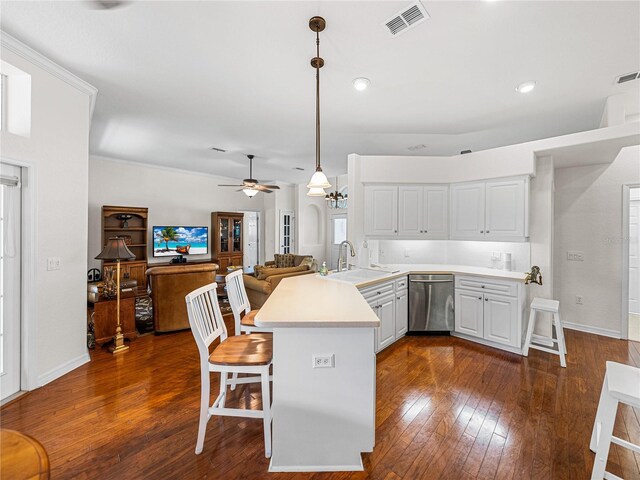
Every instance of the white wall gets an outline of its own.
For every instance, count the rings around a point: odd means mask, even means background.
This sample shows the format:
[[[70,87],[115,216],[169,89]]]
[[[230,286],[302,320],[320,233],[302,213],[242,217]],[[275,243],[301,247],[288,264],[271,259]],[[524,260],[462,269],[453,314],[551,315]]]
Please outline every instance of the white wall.
[[[151,245],[152,225],[211,226],[211,212],[248,210],[263,211],[263,193],[251,198],[231,187],[218,187],[218,183],[242,183],[237,179],[233,179],[158,167],[148,166],[92,156],[89,165],[89,231],[88,252],[89,266],[99,266],[100,262],[93,258],[101,251],[101,206],[106,205],[117,205],[143,207],[149,208],[149,223],[148,245]],[[209,231],[209,254],[196,257],[200,259],[211,258],[213,232]],[[166,257],[155,259],[149,255],[149,263],[169,261]],[[265,252],[260,252],[263,259]]]
[[[312,255],[318,262],[320,266],[326,259],[326,241],[327,211],[325,197],[310,197],[306,195],[308,189],[305,184],[300,184],[296,186],[296,219],[297,253],[308,255]]]
[[[528,271],[530,266],[530,244],[525,242],[496,242],[474,241],[438,240],[380,240],[377,242],[379,251],[378,261],[383,264],[402,264],[441,263],[486,267],[492,267],[491,256],[492,252],[512,253],[512,271]]]
[[[90,124],[90,95],[4,47],[1,59],[31,75],[31,129],[28,138],[0,131],[3,160],[22,162],[32,167],[35,174],[26,185],[27,189],[35,188],[35,290],[23,292],[27,297],[34,300],[35,311],[30,311],[33,323],[25,342],[32,347],[32,353],[28,353],[29,389],[42,385],[89,360],[86,345],[86,267],[88,176],[88,144]],[[47,271],[47,257],[61,257],[61,270]]]
[[[565,323],[575,324],[598,333],[619,336],[621,324],[622,244],[622,185],[640,183],[640,146],[624,148],[612,164],[556,169],[555,174],[555,183],[554,296],[560,301]],[[584,251],[584,262],[567,261],[568,250]],[[583,295],[584,305],[576,305],[575,295]]]

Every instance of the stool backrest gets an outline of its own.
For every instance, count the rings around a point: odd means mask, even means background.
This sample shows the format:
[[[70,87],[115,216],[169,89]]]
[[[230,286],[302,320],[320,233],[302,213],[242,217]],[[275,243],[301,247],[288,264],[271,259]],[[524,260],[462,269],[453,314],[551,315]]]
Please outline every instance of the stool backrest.
[[[209,355],[209,345],[219,337],[223,342],[227,337],[227,331],[219,305],[217,297],[217,284],[213,283],[199,288],[186,295],[187,312],[190,326],[200,353],[201,361],[207,362]]]
[[[251,308],[245,288],[243,278],[243,272],[241,268],[227,275],[226,280],[227,294],[234,318],[235,326],[235,334],[240,335],[241,320],[242,316],[248,314],[251,310]]]

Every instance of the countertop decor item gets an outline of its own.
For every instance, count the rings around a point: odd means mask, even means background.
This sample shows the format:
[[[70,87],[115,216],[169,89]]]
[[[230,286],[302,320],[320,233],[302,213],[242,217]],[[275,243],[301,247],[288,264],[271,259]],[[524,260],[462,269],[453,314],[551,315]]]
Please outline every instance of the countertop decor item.
[[[124,344],[124,338],[121,327],[120,318],[120,264],[121,260],[130,260],[135,259],[135,255],[130,251],[122,238],[117,237],[110,237],[101,253],[95,257],[96,259],[116,262],[117,275],[116,276],[117,280],[116,299],[117,297],[116,316],[117,323],[116,329],[116,333],[114,337],[114,343],[110,350],[114,355],[126,351],[129,347]]]
[[[132,217],[132,215],[128,214],[118,214],[116,218],[122,222],[121,224],[121,228],[127,228],[129,227],[128,222]]]
[[[320,160],[320,69],[324,64],[324,60],[320,57],[319,50],[319,32],[323,31],[326,27],[326,23],[325,19],[319,16],[314,16],[309,21],[309,26],[312,31],[316,32],[316,57],[311,59],[311,65],[316,71],[316,169],[307,187],[310,191],[306,192],[308,196],[320,196],[324,197],[326,195],[325,188],[330,188],[331,186],[326,176],[322,170]]]
[[[525,284],[536,283],[540,285],[542,285],[542,276],[540,272],[540,268],[537,266],[532,266],[531,271],[532,272],[527,273],[527,275],[525,279]]]

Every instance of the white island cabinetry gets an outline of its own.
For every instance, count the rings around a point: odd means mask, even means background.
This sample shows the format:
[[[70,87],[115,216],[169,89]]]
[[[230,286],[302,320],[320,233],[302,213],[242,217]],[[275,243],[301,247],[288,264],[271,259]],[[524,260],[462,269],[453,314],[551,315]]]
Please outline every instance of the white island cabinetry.
[[[375,348],[377,353],[387,347],[406,334],[408,326],[408,313],[407,278],[403,277],[402,279],[386,281],[360,288],[361,293],[380,321],[380,326],[376,329],[375,340]]]

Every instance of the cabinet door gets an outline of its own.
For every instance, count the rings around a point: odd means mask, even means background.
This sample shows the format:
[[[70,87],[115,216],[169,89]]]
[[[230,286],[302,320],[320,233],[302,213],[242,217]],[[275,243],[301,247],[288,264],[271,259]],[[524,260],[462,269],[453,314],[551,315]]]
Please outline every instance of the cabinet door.
[[[231,247],[230,243],[231,233],[231,224],[230,218],[226,217],[219,217],[218,220],[218,252],[215,253],[229,253]]]
[[[517,298],[486,294],[484,294],[484,338],[492,341],[514,346],[517,338],[516,332],[518,323],[517,306]]]
[[[423,187],[419,186],[398,187],[399,206],[398,221],[398,233],[401,235],[421,235],[423,232],[422,220],[423,214]]]
[[[243,246],[242,243],[242,225],[243,223],[242,218],[231,218],[232,229],[231,233],[232,237],[232,243],[231,247],[234,254],[242,253]]]
[[[482,294],[457,290],[455,293],[455,331],[457,332],[479,337],[483,337],[483,298]]]
[[[137,286],[139,289],[146,290],[146,271],[147,267],[146,263],[137,263],[128,266],[129,278],[137,281]]]
[[[391,294],[390,296],[384,297],[378,300],[377,314],[381,323],[378,328],[379,348],[381,350],[385,348],[389,345],[394,342],[395,338],[395,296]]]
[[[398,187],[392,186],[365,186],[365,234],[374,235],[397,235],[398,225]]]
[[[486,229],[485,233],[487,239],[517,238],[524,238],[525,222],[525,180],[522,179],[507,181],[494,181],[486,183],[486,221],[485,225]]]
[[[485,209],[485,182],[476,183],[457,184],[451,185],[451,239],[484,239]]]
[[[435,238],[444,239],[448,238],[449,232],[449,210],[448,206],[449,190],[448,186],[428,186],[423,188],[423,212],[422,229],[427,238]]]
[[[404,290],[396,294],[395,309],[395,340],[405,335],[408,329],[408,291]]]
[[[231,256],[230,258],[229,265],[236,266],[242,266],[243,264],[243,256]]]

